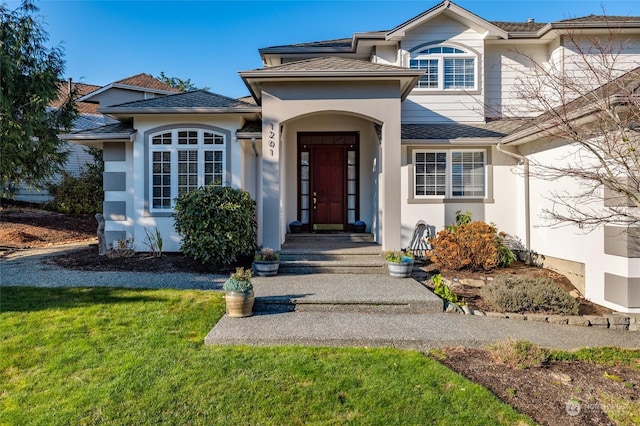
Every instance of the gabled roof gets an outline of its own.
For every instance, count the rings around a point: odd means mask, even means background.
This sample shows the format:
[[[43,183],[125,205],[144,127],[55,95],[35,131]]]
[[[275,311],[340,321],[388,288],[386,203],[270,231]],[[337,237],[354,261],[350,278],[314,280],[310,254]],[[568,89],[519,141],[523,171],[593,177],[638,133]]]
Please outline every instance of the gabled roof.
[[[486,31],[487,35],[499,38],[508,38],[507,32],[488,21],[476,15],[448,0],[446,0],[415,17],[403,23],[386,33],[386,40],[399,39],[405,36],[406,32],[442,14],[446,14],[447,16],[466,23],[466,24],[480,28]]]
[[[424,71],[390,65],[373,63],[362,60],[339,57],[321,57],[293,62],[286,64],[241,72],[239,74],[256,100],[260,103],[261,93],[259,86],[265,81],[356,81],[397,80],[400,84],[401,90],[400,97],[404,100]]]
[[[79,98],[78,101],[88,101],[93,97],[110,89],[115,88],[168,95],[169,94],[180,93],[180,91],[166,84],[147,74],[141,73],[109,84],[98,89]]]
[[[259,112],[261,107],[239,100],[202,90],[188,92],[169,95],[145,100],[141,100],[108,107],[100,108],[100,112],[107,114],[143,114],[166,113],[218,113],[241,112]]]

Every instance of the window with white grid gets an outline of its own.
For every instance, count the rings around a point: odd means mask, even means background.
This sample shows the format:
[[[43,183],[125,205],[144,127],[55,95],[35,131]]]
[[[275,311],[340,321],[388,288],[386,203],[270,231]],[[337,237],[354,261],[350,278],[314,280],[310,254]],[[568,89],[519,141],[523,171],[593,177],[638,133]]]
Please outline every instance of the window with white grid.
[[[226,172],[225,165],[225,135],[201,129],[175,129],[150,135],[150,142],[149,146],[150,154],[150,211],[167,211],[173,208],[176,198],[192,190],[202,186],[211,184],[221,186],[226,184],[225,179]]]
[[[486,151],[482,150],[414,150],[413,155],[414,183],[414,198],[441,198],[470,197],[477,198],[486,196]]]
[[[476,55],[465,51],[457,47],[445,46],[433,46],[413,53],[409,62],[410,69],[424,69],[425,73],[416,84],[416,88],[423,89],[458,90],[471,90],[476,89],[477,74],[476,59]]]

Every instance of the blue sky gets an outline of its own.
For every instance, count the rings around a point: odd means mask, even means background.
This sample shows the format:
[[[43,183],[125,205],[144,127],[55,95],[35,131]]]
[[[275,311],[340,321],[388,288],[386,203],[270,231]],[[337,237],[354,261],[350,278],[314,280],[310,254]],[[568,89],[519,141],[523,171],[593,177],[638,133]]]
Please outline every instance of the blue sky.
[[[67,64],[66,76],[82,82],[101,85],[142,72],[157,76],[162,70],[167,75],[191,80],[195,85],[209,87],[211,91],[234,97],[245,96],[248,92],[237,72],[261,67],[258,48],[286,44],[349,37],[355,32],[390,29],[437,4],[438,0],[402,1],[242,1],[139,1],[41,0],[36,2],[49,34],[51,45],[63,44]],[[490,21],[524,21],[532,16],[539,23],[592,14],[602,14],[603,6],[608,15],[640,15],[640,4],[637,0],[619,1],[582,0],[578,1],[496,1],[458,0],[457,4]],[[5,1],[10,8],[16,8],[18,1]]]

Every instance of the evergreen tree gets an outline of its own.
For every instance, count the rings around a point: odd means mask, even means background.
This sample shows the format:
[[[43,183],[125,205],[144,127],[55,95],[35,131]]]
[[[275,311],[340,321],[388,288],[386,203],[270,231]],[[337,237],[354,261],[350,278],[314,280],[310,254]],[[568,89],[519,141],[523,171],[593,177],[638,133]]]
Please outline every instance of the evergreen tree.
[[[50,104],[57,99],[65,64],[62,47],[47,47],[48,36],[39,17],[34,15],[39,11],[32,0],[23,0],[21,6],[11,11],[4,4],[0,5],[0,194],[5,195],[14,184],[21,183],[40,188],[60,170],[67,157],[63,142],[56,136],[60,130],[69,130],[76,115],[72,91],[58,108],[50,108]]]

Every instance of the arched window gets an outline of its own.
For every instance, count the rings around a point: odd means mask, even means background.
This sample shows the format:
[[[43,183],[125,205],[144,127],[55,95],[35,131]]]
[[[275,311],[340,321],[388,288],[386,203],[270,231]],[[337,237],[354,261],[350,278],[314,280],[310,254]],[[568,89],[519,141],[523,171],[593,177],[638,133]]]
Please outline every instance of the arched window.
[[[471,90],[476,89],[477,73],[476,68],[476,55],[465,51],[457,47],[445,46],[433,46],[412,54],[410,61],[410,69],[424,69],[425,73],[417,83],[416,88],[423,89],[438,89],[443,90],[458,89]]]
[[[175,198],[193,189],[210,184],[225,186],[225,135],[208,130],[193,128],[179,128],[160,131],[149,136],[150,202],[150,211],[160,211],[172,209]]]

